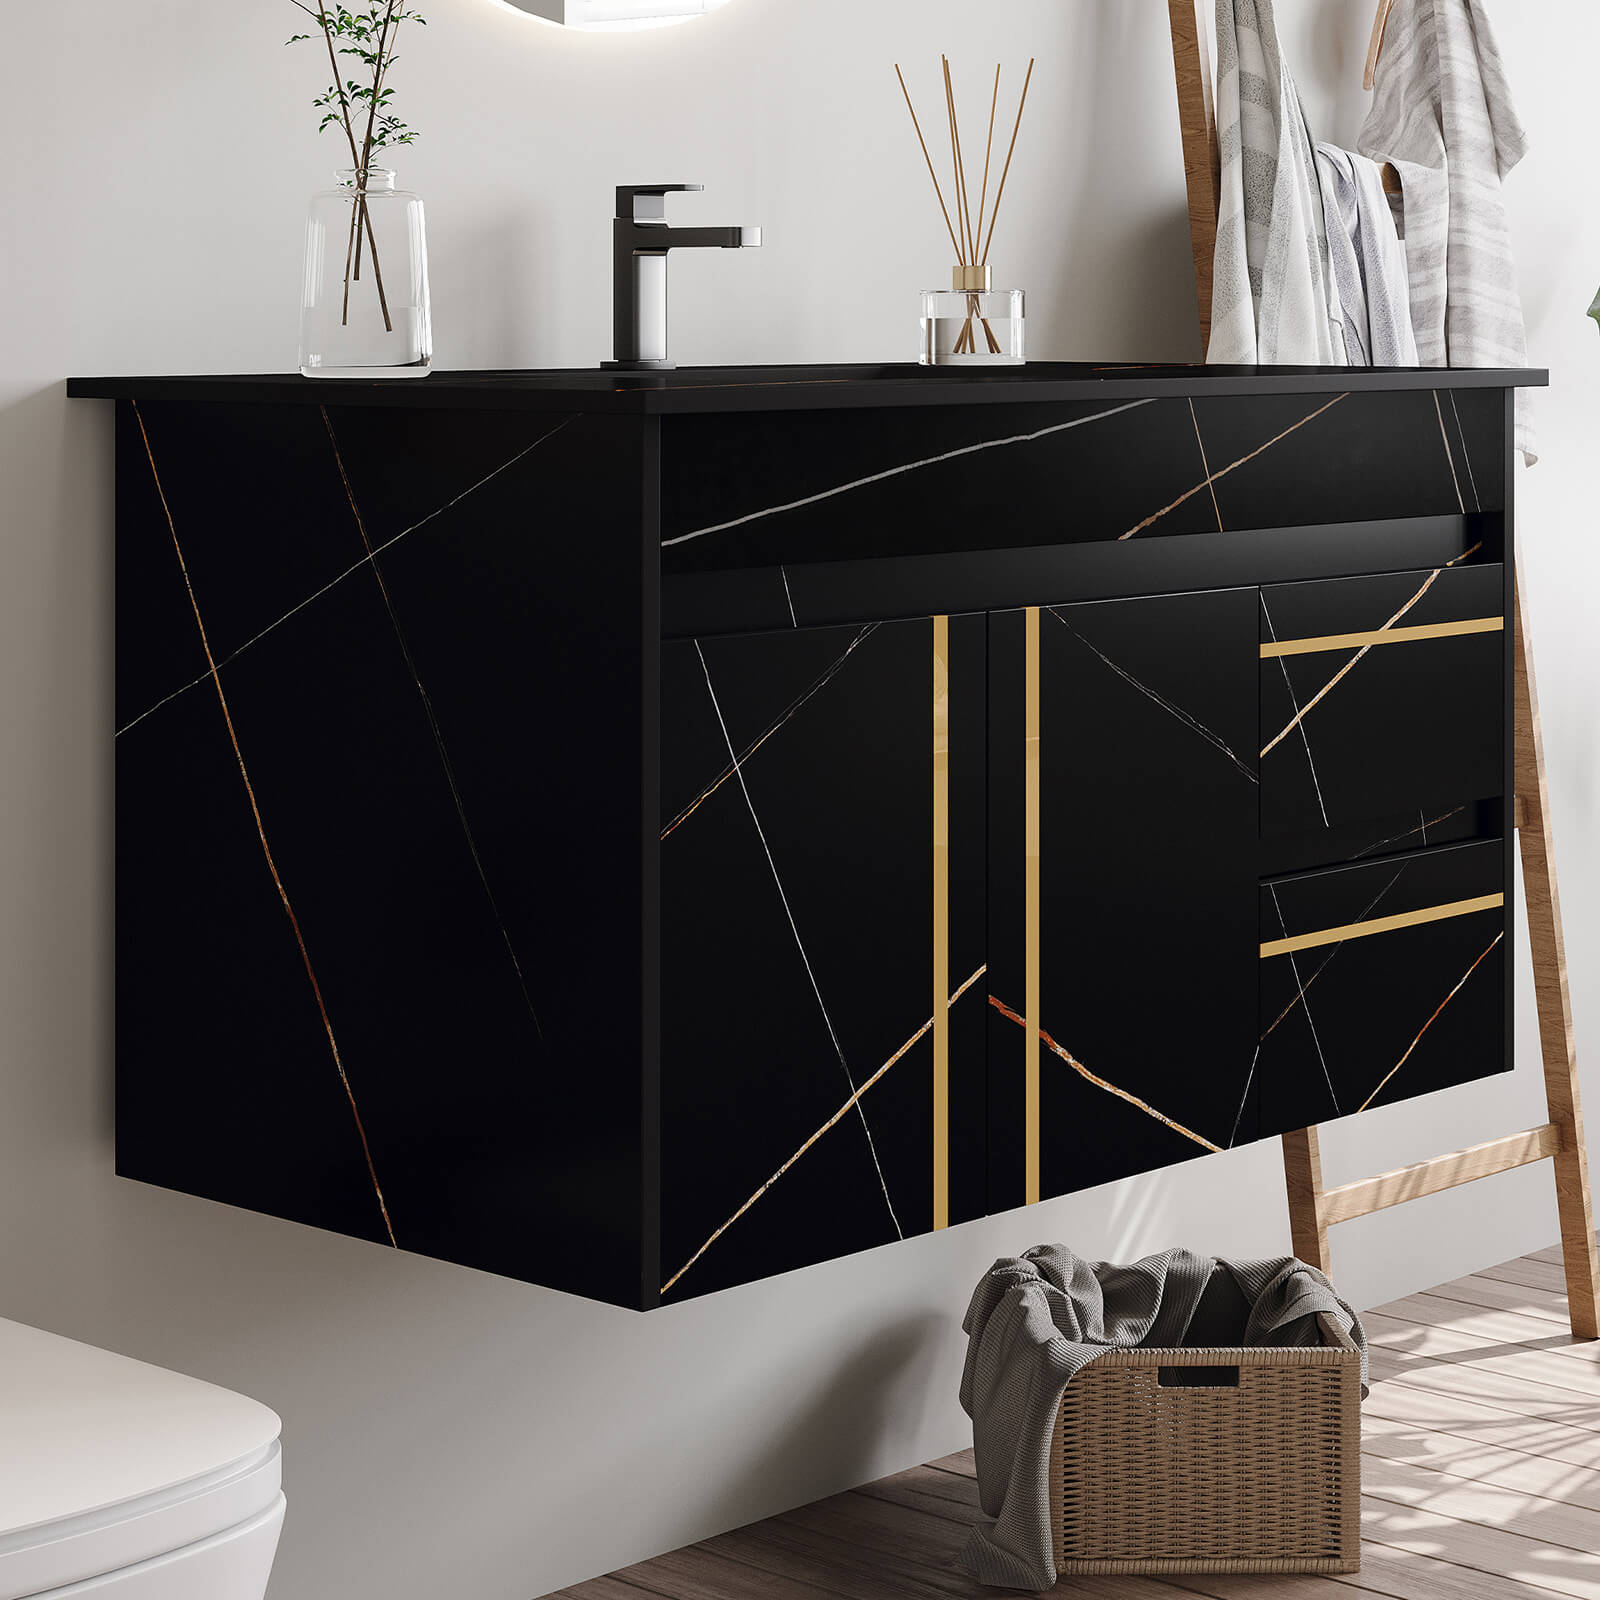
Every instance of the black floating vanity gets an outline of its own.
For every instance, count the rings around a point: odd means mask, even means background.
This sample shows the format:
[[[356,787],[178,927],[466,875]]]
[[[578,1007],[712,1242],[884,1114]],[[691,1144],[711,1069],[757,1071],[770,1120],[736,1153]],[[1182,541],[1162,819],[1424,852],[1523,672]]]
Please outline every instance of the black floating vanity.
[[[72,395],[117,401],[117,1163],[123,1175],[630,1307],[652,1307],[1503,1071],[1509,1065],[1511,399],[1541,373],[1034,366],[980,374],[911,368],[447,375],[394,384],[207,377],[74,380]]]

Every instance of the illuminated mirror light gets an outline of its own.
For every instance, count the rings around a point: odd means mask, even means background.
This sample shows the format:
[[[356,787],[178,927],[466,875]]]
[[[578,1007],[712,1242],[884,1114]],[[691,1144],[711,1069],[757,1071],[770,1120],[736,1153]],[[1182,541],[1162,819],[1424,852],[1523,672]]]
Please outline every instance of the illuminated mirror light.
[[[690,20],[725,4],[728,0],[510,0],[518,8],[551,21],[588,31],[630,31],[671,25]]]

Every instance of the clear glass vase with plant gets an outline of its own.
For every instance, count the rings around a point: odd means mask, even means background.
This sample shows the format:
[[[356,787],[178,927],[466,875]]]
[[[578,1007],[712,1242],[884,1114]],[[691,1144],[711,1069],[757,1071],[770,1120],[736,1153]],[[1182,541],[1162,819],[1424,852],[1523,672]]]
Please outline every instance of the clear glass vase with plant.
[[[296,34],[288,43],[322,42],[334,80],[312,104],[323,113],[318,129],[343,132],[351,166],[339,170],[336,187],[313,196],[307,227],[301,318],[300,370],[309,377],[425,376],[431,361],[431,328],[423,206],[417,195],[395,188],[393,172],[378,161],[385,151],[412,144],[418,135],[395,114],[389,75],[396,61],[395,46],[403,23],[425,24],[425,19],[402,0],[375,0],[363,7],[290,2],[316,22],[316,32]]]

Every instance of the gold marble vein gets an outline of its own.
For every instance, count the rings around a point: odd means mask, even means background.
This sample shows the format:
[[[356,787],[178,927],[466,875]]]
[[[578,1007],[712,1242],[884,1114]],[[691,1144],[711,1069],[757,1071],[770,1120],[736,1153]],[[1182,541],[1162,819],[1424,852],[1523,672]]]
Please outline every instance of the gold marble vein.
[[[1119,542],[1131,539],[1204,490],[1211,490],[1215,507],[1214,485],[1234,471],[1255,459],[1278,443],[1322,415],[1349,395],[1340,394],[1267,441],[1259,447],[1215,472],[1206,471],[1206,476],[1197,484],[1119,536]],[[1219,529],[1221,524],[1220,510],[1218,510]]]
[[[1297,709],[1293,719],[1259,752],[1262,759],[1297,727],[1304,719],[1370,651],[1374,646],[1370,643],[1359,649],[1311,699]],[[1381,634],[1391,628],[1420,601],[1437,580],[1443,569],[1434,569],[1416,592],[1375,633]]]
[[[289,922],[320,1015],[338,1077],[344,1088],[384,1227],[391,1245],[398,1246],[354,1092],[342,1058],[334,1029],[308,949],[305,937],[267,838],[264,823],[186,563],[176,526],[165,494],[142,413],[136,401],[131,403],[170,535],[208,666],[207,674],[213,684],[256,827],[266,864]]]
[[[1439,568],[1433,570],[1415,594],[1378,629],[1371,632],[1368,640],[1310,700],[1297,708],[1294,717],[1260,752],[1262,759],[1297,727],[1309,713],[1369,652],[1415,606],[1435,583],[1442,571],[1452,569],[1478,551],[1483,543],[1479,541]],[[1262,647],[1263,658],[1270,653],[1266,645]],[[1295,652],[1279,650],[1272,653],[1281,655]]]
[[[1459,993],[1473,973],[1504,938],[1503,928],[1471,965],[1430,1016],[1394,1067],[1388,1072],[1358,1109],[1363,1111],[1369,1108],[1378,1095],[1400,1070],[1413,1053],[1430,1027],[1454,997]]]
[[[715,1229],[682,1267],[662,1285],[660,1292],[664,1296],[738,1220],[742,1217],[825,1135],[858,1106],[863,1096],[933,1029],[938,1010],[936,1005],[935,1013],[920,1027],[869,1077],[860,1084],[843,1104],[776,1169],[727,1220]],[[948,999],[947,1006],[952,1006],[988,971],[985,965],[977,969]]]
[[[1038,1036],[1044,1046],[1063,1060],[1085,1081],[1120,1099],[1209,1151],[1218,1152],[1223,1148],[1168,1116],[1137,1096],[1093,1072],[1077,1059],[1047,1032],[1041,1029]],[[992,994],[988,998],[989,1004],[1003,1016],[1020,1026],[1027,1026],[1026,1019]],[[1035,1195],[1025,1203],[1033,1203],[1039,1197]]]
[[[841,655],[800,695],[796,697],[736,759],[730,760],[706,786],[669,822],[659,836],[663,841],[680,827],[731,778],[740,773],[743,765],[840,671],[857,648],[880,626],[872,622],[860,631]]]

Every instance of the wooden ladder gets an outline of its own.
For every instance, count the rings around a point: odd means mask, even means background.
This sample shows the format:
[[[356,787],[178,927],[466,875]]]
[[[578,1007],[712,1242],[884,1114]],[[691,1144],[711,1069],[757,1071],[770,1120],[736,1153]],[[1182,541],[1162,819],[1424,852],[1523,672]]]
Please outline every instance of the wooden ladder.
[[[1293,1247],[1298,1257],[1330,1273],[1329,1229],[1332,1225],[1538,1161],[1553,1160],[1571,1327],[1574,1339],[1600,1339],[1600,1289],[1563,933],[1556,880],[1542,736],[1518,559],[1514,624],[1514,824],[1518,830],[1549,1121],[1540,1126],[1332,1189],[1324,1187],[1317,1128],[1285,1134],[1282,1140]],[[1209,342],[1215,242],[1220,199],[1220,165],[1212,82],[1211,14],[1214,0],[1168,0],[1202,341]]]

